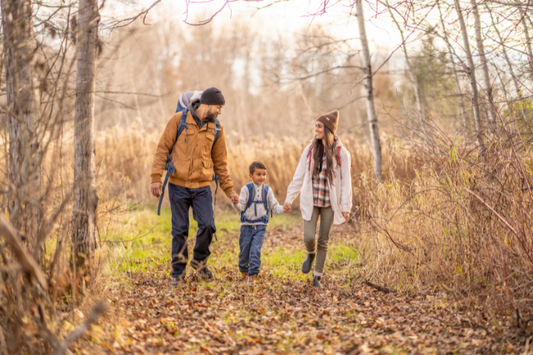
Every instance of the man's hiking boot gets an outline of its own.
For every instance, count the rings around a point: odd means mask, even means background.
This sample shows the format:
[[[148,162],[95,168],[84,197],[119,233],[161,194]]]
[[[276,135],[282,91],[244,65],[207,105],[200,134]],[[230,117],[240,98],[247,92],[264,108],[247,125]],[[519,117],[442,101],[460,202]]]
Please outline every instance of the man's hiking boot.
[[[242,272],[244,271],[241,271],[242,276],[242,280],[243,280],[247,279],[248,275],[248,272],[246,271]]]
[[[311,270],[313,263],[316,254],[314,253],[312,254],[308,253],[306,258],[302,265],[302,272],[305,274],[309,273]]]
[[[323,288],[320,282],[321,277],[319,276],[314,276],[312,285],[318,289],[323,289]]]
[[[184,274],[177,276],[173,276],[172,278],[171,285],[174,286],[178,286],[182,283],[184,282]]]
[[[190,264],[191,264],[192,268],[197,271],[197,274],[202,278],[206,280],[213,280],[214,278],[213,274],[211,272],[207,267],[205,261],[198,261],[194,259],[193,259]]]

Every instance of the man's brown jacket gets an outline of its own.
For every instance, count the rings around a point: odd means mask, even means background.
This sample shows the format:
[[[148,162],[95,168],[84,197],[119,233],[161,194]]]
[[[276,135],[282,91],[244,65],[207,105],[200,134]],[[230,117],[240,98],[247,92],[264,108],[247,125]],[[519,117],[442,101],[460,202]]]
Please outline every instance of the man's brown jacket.
[[[181,112],[174,114],[168,123],[162,135],[157,147],[151,171],[151,182],[161,182],[161,180],[168,154],[175,142],[171,157],[176,170],[169,178],[169,183],[188,188],[198,188],[210,185],[215,171],[220,179],[220,185],[227,196],[234,193],[233,184],[229,176],[227,165],[227,153],[224,130],[222,124],[219,137],[214,145],[215,129],[215,123],[206,123],[200,130],[189,110],[186,121],[188,127],[182,131],[176,144],[176,137],[178,127],[182,114]]]

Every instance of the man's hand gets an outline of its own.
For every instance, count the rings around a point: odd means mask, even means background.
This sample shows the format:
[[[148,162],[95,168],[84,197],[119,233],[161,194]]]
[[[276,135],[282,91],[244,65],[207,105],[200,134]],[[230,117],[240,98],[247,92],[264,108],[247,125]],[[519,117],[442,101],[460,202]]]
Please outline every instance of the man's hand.
[[[235,194],[237,193],[233,193],[228,196],[232,201],[233,204],[237,204],[239,201],[239,195]]]
[[[348,212],[342,212],[342,214],[345,220],[345,223],[349,221],[350,217],[350,213]]]
[[[161,196],[162,192],[162,183],[160,182],[154,182],[152,183],[151,184],[151,191],[154,196],[159,197]]]
[[[283,205],[284,213],[289,213],[291,209],[292,205],[292,203],[289,203],[287,202]]]

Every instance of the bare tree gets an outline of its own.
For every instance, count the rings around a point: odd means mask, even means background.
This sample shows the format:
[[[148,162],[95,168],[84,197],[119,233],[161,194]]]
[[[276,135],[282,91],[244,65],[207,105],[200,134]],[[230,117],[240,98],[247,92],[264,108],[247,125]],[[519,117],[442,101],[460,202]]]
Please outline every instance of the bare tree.
[[[38,124],[39,114],[39,104],[34,77],[33,65],[36,46],[33,30],[31,4],[31,0],[3,0],[1,4],[4,41],[6,77],[9,142],[9,194],[8,209],[10,216],[10,220],[15,227],[27,240],[29,245],[34,246],[37,240],[42,218],[42,209],[40,192],[41,188],[41,160],[40,156]]]
[[[96,245],[95,231],[96,227],[96,210],[98,202],[95,180],[94,122],[95,92],[95,78],[97,54],[98,29],[99,17],[97,0],[81,0],[79,7],[79,24],[77,60],[74,141],[75,150],[74,165],[74,186],[73,195],[74,199],[72,225],[72,241],[75,251],[84,256],[91,256],[94,252]]]
[[[407,52],[407,48],[405,39],[403,31],[401,27],[395,17],[391,7],[388,0],[386,2],[390,15],[398,30],[401,36],[402,44],[402,48],[408,71],[410,80],[412,84],[418,111],[419,121],[426,141],[429,146],[429,138],[426,129],[424,119],[424,113],[420,97],[420,90],[417,81],[415,77],[413,68]]]
[[[459,106],[464,127],[465,133],[465,138],[468,139],[468,121],[465,108],[464,99],[458,74],[456,64],[454,57],[455,56],[455,52],[450,42],[444,19],[440,5],[440,2],[437,2],[437,7],[438,7],[440,23],[442,27],[443,31],[443,38],[446,44],[450,57],[452,69],[456,86],[457,93],[459,100]]]
[[[379,184],[382,180],[382,161],[381,146],[377,116],[374,103],[373,84],[373,76],[369,49],[365,26],[362,0],[357,0],[356,3],[357,18],[362,49],[363,57],[363,63],[365,74],[365,82],[366,96],[368,120],[369,126],[371,143],[373,152],[374,164],[374,171],[376,176],[376,180]]]
[[[485,53],[483,40],[481,32],[481,24],[478,7],[476,0],[471,0],[472,10],[474,15],[476,40],[478,52],[480,58],[481,66],[481,71],[483,79],[483,88],[485,92],[486,97],[487,117],[488,115],[489,126],[492,131],[495,127],[495,117],[494,104],[490,79],[487,61]]]
[[[476,129],[477,140],[481,154],[483,154],[485,150],[483,139],[483,134],[481,120],[479,101],[479,97],[477,88],[477,84],[475,72],[475,68],[470,47],[468,34],[461,7],[458,0],[454,0],[455,9],[459,20],[464,47],[469,67],[465,67],[469,76],[472,92],[472,96],[473,110]]]
[[[511,62],[502,36],[494,19],[493,13],[488,5],[486,5],[488,11],[491,19],[492,26],[497,34],[500,45],[501,43],[501,47],[507,66],[508,66],[509,74],[513,82],[514,86],[518,99],[520,103],[520,109],[523,121],[526,121],[527,117],[526,113],[522,104],[522,95],[518,81],[515,75],[513,66]],[[507,93],[506,96],[506,100],[510,107],[512,107],[510,102],[507,98]],[[506,93],[505,86],[502,82],[502,87]],[[516,123],[515,124],[515,130],[517,130]],[[510,110],[511,115],[513,110]]]
[[[533,53],[530,35],[529,36],[529,31],[527,23],[528,16],[526,12],[522,7],[522,5],[518,5],[521,15],[521,22],[523,26],[526,39],[526,47],[528,56],[529,68],[531,74],[533,77]]]

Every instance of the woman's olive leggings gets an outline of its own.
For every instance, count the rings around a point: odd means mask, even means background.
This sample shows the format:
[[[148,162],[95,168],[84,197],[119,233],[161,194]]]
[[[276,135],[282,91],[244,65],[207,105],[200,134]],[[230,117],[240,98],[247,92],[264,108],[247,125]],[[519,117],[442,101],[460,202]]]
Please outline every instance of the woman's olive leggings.
[[[331,232],[334,219],[334,214],[331,207],[324,208],[318,207],[313,207],[313,213],[310,221],[304,221],[304,241],[307,251],[311,254],[315,253],[315,243],[316,245],[316,258],[314,275],[318,276],[322,275],[326,258],[329,238]],[[318,241],[315,242],[316,229],[319,215],[321,219],[318,236]]]

